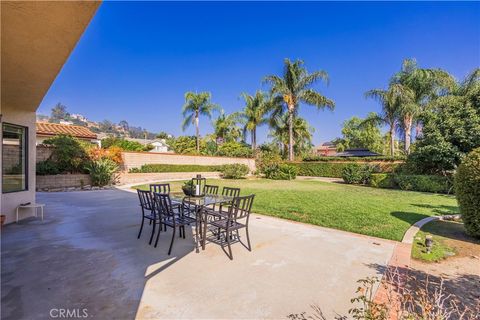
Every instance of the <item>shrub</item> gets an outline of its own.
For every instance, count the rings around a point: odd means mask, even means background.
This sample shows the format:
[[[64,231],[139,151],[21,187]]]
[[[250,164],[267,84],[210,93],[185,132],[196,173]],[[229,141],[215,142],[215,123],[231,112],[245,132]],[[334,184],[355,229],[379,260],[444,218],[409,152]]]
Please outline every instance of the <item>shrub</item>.
[[[296,178],[298,172],[298,168],[294,166],[288,164],[282,163],[284,164],[274,164],[264,169],[265,176],[267,179],[280,180],[291,180]]]
[[[345,182],[351,184],[367,184],[374,169],[372,166],[366,165],[352,164],[347,165],[342,171],[342,177]]]
[[[372,173],[370,176],[369,182],[369,186],[373,187],[382,188],[395,188],[396,186],[393,175],[392,174],[384,173]]]
[[[233,141],[231,142],[227,142],[223,144],[218,147],[217,154],[218,156],[239,157],[252,157],[252,152],[251,148],[247,145],[237,142]]]
[[[268,151],[261,151],[257,153],[255,161],[256,165],[256,167],[259,173],[265,173],[264,170],[274,165],[279,165],[282,161],[282,160],[279,154],[273,151],[272,151],[266,150]]]
[[[298,175],[303,176],[330,177],[341,178],[343,169],[353,162],[294,162],[296,163],[290,163],[298,168]],[[380,173],[392,172],[399,164],[390,162],[384,162],[380,163],[374,163],[375,170],[373,171]]]
[[[406,158],[403,156],[397,156],[393,157],[389,156],[385,156],[363,157],[342,157],[328,156],[310,155],[306,155],[302,160],[306,162],[331,162],[335,161],[336,162],[340,161],[349,162],[375,162],[380,161],[385,162],[404,161]]]
[[[450,193],[452,188],[452,184],[449,178],[444,176],[428,175],[410,175],[398,174],[394,175],[394,179],[395,183],[400,189],[404,190],[425,192],[442,193]]]
[[[89,173],[92,180],[92,184],[96,186],[103,186],[111,184],[115,182],[115,175],[119,168],[117,164],[113,161],[109,159],[102,159],[96,160],[90,162],[86,167]]]
[[[85,165],[88,161],[88,156],[82,144],[76,138],[66,135],[59,135],[42,142],[45,144],[53,147],[53,150],[49,160],[55,163],[59,173],[67,172],[70,173],[81,173],[85,172]]]
[[[107,149],[113,146],[118,147],[123,150],[128,151],[148,151],[154,148],[150,145],[145,146],[138,142],[134,141],[130,141],[125,139],[113,137],[108,137],[101,140],[102,148],[103,148]]]
[[[223,178],[230,179],[237,179],[244,178],[249,172],[249,168],[247,165],[243,164],[228,164],[222,166],[221,171],[223,174]]]
[[[172,172],[212,172],[221,171],[222,167],[223,166],[215,165],[208,166],[204,165],[180,165],[158,164],[148,164],[141,166],[141,168],[133,168],[128,171],[131,173],[151,173]]]
[[[476,148],[466,156],[458,168],[455,177],[455,192],[467,233],[472,236],[480,239],[480,148]]]
[[[36,174],[39,175],[55,175],[60,173],[56,164],[52,161],[47,159],[48,160],[41,161],[36,164]]]

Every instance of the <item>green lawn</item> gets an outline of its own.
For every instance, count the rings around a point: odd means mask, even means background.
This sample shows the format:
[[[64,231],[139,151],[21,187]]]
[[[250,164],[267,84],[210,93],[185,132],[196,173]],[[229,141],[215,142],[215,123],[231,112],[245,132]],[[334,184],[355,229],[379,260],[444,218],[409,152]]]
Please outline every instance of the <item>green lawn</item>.
[[[307,180],[279,181],[262,179],[242,180],[216,180],[207,182],[216,185],[241,187],[241,195],[256,194],[253,211],[257,213],[338,229],[394,240],[400,241],[410,225],[427,216],[458,213],[457,203],[453,196],[396,190],[382,189]],[[174,191],[180,191],[183,182],[178,181],[170,183]],[[137,186],[141,188],[149,188],[146,186]]]

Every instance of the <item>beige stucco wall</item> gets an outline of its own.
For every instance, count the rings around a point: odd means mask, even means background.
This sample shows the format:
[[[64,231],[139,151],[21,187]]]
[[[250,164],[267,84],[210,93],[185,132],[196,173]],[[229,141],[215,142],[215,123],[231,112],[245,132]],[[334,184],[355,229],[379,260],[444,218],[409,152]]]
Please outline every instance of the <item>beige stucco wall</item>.
[[[178,164],[201,165],[213,165],[236,164],[234,163],[244,164],[248,166],[252,172],[256,170],[255,163],[255,159],[247,158],[220,157],[208,156],[198,156],[162,153],[140,152],[122,152],[123,166],[124,170],[128,170],[132,168],[139,168],[143,165],[148,164]]]
[[[1,108],[2,119],[2,123],[4,122],[28,127],[28,190],[26,191],[7,193],[5,194],[1,193],[1,199],[0,203],[1,213],[6,215],[6,224],[15,220],[15,210],[18,204],[28,202],[35,202],[35,187],[36,183],[35,170],[36,161],[35,132],[36,128],[35,125],[36,117],[35,112],[26,111],[9,108],[3,105]],[[0,129],[0,131],[0,137],[2,134]],[[1,182],[0,184],[0,190],[1,188]]]

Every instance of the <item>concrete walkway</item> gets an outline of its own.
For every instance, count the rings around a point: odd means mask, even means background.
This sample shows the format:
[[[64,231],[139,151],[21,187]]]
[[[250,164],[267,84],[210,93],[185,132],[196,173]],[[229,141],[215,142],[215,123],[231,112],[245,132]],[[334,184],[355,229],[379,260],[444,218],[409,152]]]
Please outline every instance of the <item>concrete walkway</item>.
[[[290,313],[312,312],[311,305],[320,306],[327,317],[332,318],[337,313],[346,314],[351,306],[349,300],[354,294],[357,287],[356,280],[379,274],[392,254],[396,242],[389,241],[257,215],[252,215],[251,224],[252,252],[247,251],[239,242],[233,245],[234,260],[230,261],[218,245],[209,242],[205,251],[196,252],[191,230],[187,231],[186,239],[176,238],[171,256],[166,255],[170,233],[161,235],[158,249],[148,245],[150,226],[146,225],[142,237],[136,240],[140,218],[137,195],[121,190],[106,190],[62,193],[39,193],[37,201],[46,203],[46,222],[33,219],[6,226],[2,232],[2,248],[1,319],[49,319],[52,310],[62,309],[86,311],[90,319],[233,318],[251,319],[258,318],[286,318]]]

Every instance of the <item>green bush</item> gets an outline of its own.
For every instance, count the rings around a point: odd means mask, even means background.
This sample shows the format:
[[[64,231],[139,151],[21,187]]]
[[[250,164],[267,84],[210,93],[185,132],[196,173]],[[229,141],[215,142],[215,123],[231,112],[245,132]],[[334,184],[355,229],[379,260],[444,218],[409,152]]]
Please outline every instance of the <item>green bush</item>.
[[[450,178],[444,176],[428,175],[408,175],[398,174],[393,176],[395,183],[401,190],[416,191],[424,192],[441,193],[450,193],[452,188],[452,183]]]
[[[331,162],[336,161],[336,162],[340,161],[349,162],[375,162],[379,161],[386,162],[403,161],[407,158],[403,156],[397,156],[393,157],[389,156],[385,156],[363,157],[342,157],[328,156],[310,155],[306,155],[302,160],[306,162]]]
[[[349,184],[367,184],[374,169],[373,167],[369,165],[350,164],[342,170],[342,177],[345,182]]]
[[[247,165],[243,164],[226,164],[228,165],[224,165],[221,167],[221,171],[223,174],[223,178],[230,179],[237,179],[244,178],[249,172],[249,168]]]
[[[54,175],[59,174],[61,173],[58,168],[55,162],[51,161],[53,160],[48,160],[41,161],[36,164],[36,175]]]
[[[256,166],[258,173],[260,173],[264,174],[265,169],[270,167],[274,165],[279,165],[282,161],[282,159],[280,155],[276,152],[268,150],[264,151],[262,150],[256,154],[256,158],[255,160]]]
[[[109,159],[101,159],[99,160],[91,161],[86,167],[90,175],[93,185],[98,186],[102,186],[109,185],[115,182],[115,175],[119,168],[117,164],[113,161]]]
[[[373,187],[382,188],[396,188],[396,186],[393,175],[388,173],[373,173],[370,175],[369,186]]]
[[[476,148],[466,156],[458,168],[455,177],[455,192],[467,233],[473,237],[480,238],[480,148]]]
[[[216,172],[221,171],[222,167],[221,165],[209,165],[211,166],[203,165],[181,165],[159,164],[147,164],[139,168],[133,168],[128,171],[131,173],[150,173],[173,172]]]
[[[227,142],[219,146],[216,155],[220,156],[235,157],[252,157],[252,149],[247,145],[237,142],[233,141],[231,142]]]
[[[329,177],[342,178],[342,173],[344,168],[353,163],[351,162],[295,162],[289,164],[296,166],[298,169],[298,175],[303,176],[325,177]],[[379,173],[384,173],[391,172],[400,164],[389,162],[383,162],[379,163],[371,164],[374,168],[374,172]]]
[[[43,141],[43,144],[53,147],[52,153],[48,160],[52,161],[57,168],[59,173],[81,173],[85,172],[85,166],[89,160],[88,155],[84,147],[78,139],[68,135],[59,135]]]
[[[138,142],[134,141],[130,141],[125,139],[113,137],[108,137],[101,140],[102,148],[108,149],[107,148],[114,146],[121,148],[122,150],[129,151],[149,151],[153,149],[153,146],[149,145],[145,146]]]
[[[268,179],[279,180],[291,180],[296,178],[298,172],[298,168],[292,165],[291,165],[283,163],[281,164],[274,164],[268,167],[264,168],[264,172],[265,176]]]

